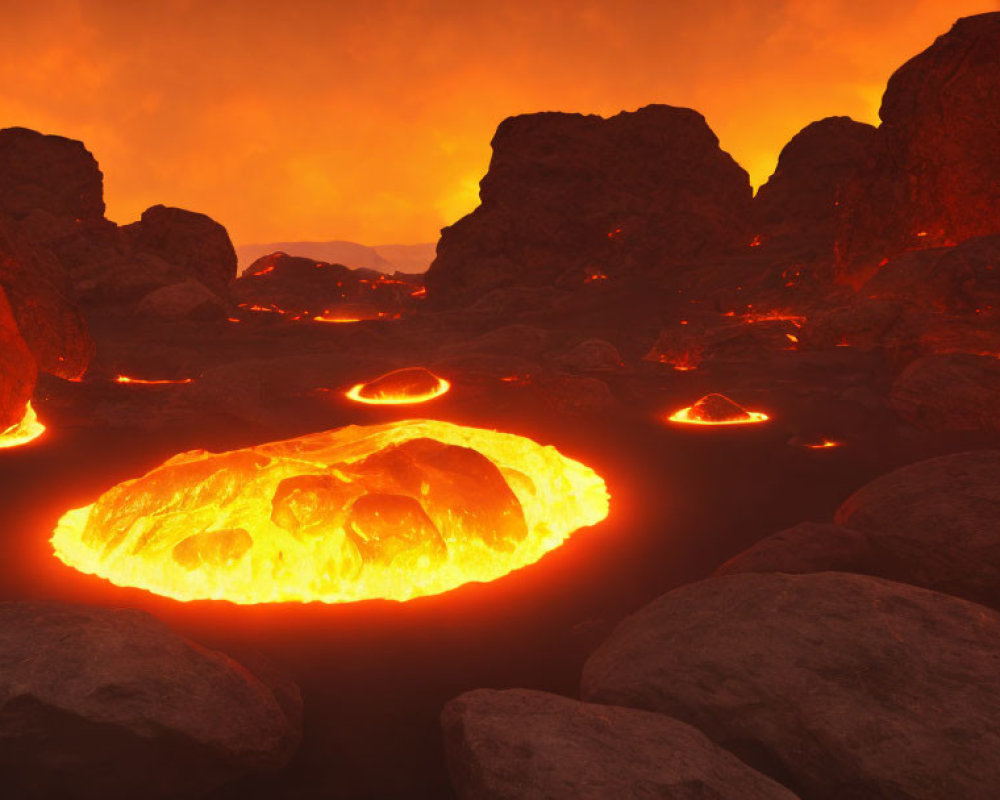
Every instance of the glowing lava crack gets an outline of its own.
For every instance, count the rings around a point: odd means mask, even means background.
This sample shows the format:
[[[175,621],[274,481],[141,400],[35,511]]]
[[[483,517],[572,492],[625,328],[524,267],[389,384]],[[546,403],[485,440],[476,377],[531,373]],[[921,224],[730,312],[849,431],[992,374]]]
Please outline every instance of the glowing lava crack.
[[[599,522],[608,515],[609,499],[604,481],[591,469],[525,437],[437,421],[413,420],[368,427],[353,426],[225,453],[198,451],[179,454],[140,478],[122,483],[103,494],[94,504],[63,515],[52,539],[56,555],[68,565],[124,586],[138,587],[182,600],[210,598],[242,603],[293,601],[348,602],[376,597],[400,600],[443,592],[470,581],[489,581],[534,562],[566,540],[576,529]]]
[[[15,447],[29,443],[43,434],[46,429],[38,420],[30,402],[26,406],[25,412],[20,422],[0,432],[0,449]]]
[[[346,397],[360,403],[383,405],[397,405],[422,403],[443,395],[450,389],[450,382],[433,374],[427,369],[420,367],[411,367],[393,371],[366,383],[358,384],[346,392]]]

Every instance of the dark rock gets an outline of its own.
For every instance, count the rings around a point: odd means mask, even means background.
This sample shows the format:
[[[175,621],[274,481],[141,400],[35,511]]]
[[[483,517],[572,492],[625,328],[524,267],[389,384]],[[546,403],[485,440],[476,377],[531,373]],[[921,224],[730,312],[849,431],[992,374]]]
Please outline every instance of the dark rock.
[[[876,578],[830,572],[809,575],[745,574],[710,579],[674,590],[627,619],[587,662],[583,677],[584,700],[658,711],[692,725],[748,763],[805,796],[819,800],[861,798],[993,800],[1000,781],[1000,763],[994,757],[1000,738],[995,721],[1000,713],[1000,615],[975,603]]]
[[[766,537],[726,562],[715,571],[716,575],[777,572],[796,574],[831,571],[868,573],[872,570],[870,546],[864,534],[837,525],[806,522]]]
[[[551,335],[544,329],[532,325],[516,324],[498,328],[466,341],[450,343],[441,348],[439,358],[476,354],[491,354],[518,357],[528,359],[535,359],[547,348]]]
[[[1000,430],[1000,356],[979,356],[954,353],[930,356],[913,361],[895,381],[890,397],[890,406],[911,424],[923,429],[942,431]]]
[[[592,338],[580,342],[570,350],[564,353],[556,359],[559,364],[568,369],[583,372],[618,372],[624,368],[625,364],[617,348],[608,341],[597,338]]]
[[[136,306],[137,313],[167,320],[213,320],[224,319],[228,312],[227,307],[223,300],[200,282],[193,279],[156,289],[145,296]]]
[[[227,295],[229,282],[237,276],[237,256],[226,229],[206,215],[181,209],[155,205],[143,212],[139,221],[125,226],[121,230],[124,237],[134,251],[155,256],[195,278],[221,296]]]
[[[751,769],[691,727],[661,714],[585,703],[537,691],[514,689],[505,691],[479,690],[460,695],[446,706],[442,715],[446,752],[454,787],[460,800],[617,800],[659,798],[674,800],[745,800],[770,798],[792,800],[796,795]]]
[[[65,271],[49,252],[33,245],[15,231],[14,226],[0,219],[0,285],[5,291],[22,336],[34,355],[39,370],[62,378],[77,379],[85,373],[95,351],[85,323],[72,298],[72,287]]]
[[[959,19],[948,33],[938,38],[930,47],[900,67],[889,80],[880,111],[881,122],[870,161],[845,188],[841,200],[842,216],[837,246],[839,279],[856,286],[864,283],[883,260],[906,250],[955,244],[977,236],[1000,232],[1000,194],[995,190],[1000,178],[1000,75],[995,66],[1000,58],[1000,13],[996,12]]]
[[[751,191],[746,173],[720,146],[702,116],[689,109],[655,105],[609,118],[550,112],[509,118],[500,125],[493,140],[493,159],[481,186],[481,206],[442,232],[435,259],[426,276],[429,302],[452,306],[473,299],[501,286],[577,286],[594,277],[657,277],[669,272],[672,264],[745,247],[750,238],[749,219]]]
[[[36,378],[36,366],[32,355],[21,335],[2,286],[0,286],[0,434],[20,422],[24,414],[25,408],[33,394]]]
[[[855,493],[842,504],[834,518],[838,524],[866,534],[880,575],[996,606],[1000,603],[1000,451],[982,451],[945,456],[912,464],[878,478]]]
[[[8,602],[0,606],[0,761],[5,792],[28,798],[197,798],[238,775],[277,769],[286,764],[298,744],[301,708],[297,690],[291,685],[267,685],[223,653],[208,650],[176,635],[155,619],[140,611]]]
[[[841,187],[866,160],[877,132],[875,127],[842,116],[826,118],[809,124],[795,135],[781,151],[774,174],[758,189],[753,202],[754,225],[763,245],[778,237],[821,237],[826,248],[831,251],[838,217],[837,200]]]
[[[102,219],[104,214],[103,177],[96,161],[81,142],[58,136],[50,136],[22,128],[7,128],[0,131],[0,213],[20,221],[33,216],[36,221],[41,216],[48,232],[80,221]]]
[[[536,400],[540,407],[559,414],[584,415],[598,415],[617,409],[619,405],[606,382],[593,377],[558,373],[543,372],[531,378],[527,385],[527,392]]]

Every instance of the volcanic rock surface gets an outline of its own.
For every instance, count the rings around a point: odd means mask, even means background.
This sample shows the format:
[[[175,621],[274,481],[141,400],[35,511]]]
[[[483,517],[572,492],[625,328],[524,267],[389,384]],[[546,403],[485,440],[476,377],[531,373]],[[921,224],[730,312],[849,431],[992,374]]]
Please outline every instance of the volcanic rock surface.
[[[870,545],[865,534],[834,524],[804,522],[760,540],[749,548],[726,562],[715,571],[716,576],[742,573],[777,572],[796,574],[829,571],[858,572],[864,573],[872,570]]]
[[[298,744],[301,708],[297,689],[291,684],[268,685],[224,654],[201,647],[174,634],[150,615],[134,610],[6,602],[0,606],[0,774],[7,796],[78,798],[197,798],[240,774],[278,769],[288,761]]]
[[[997,101],[1000,90],[1000,11],[961,19],[929,48],[900,67],[889,80],[880,111],[881,120],[870,161],[845,188],[841,206],[843,212],[838,239],[838,268],[840,279],[855,286],[865,281],[883,260],[906,250],[959,243],[970,238],[1000,231],[1000,106]]]
[[[481,206],[442,232],[436,257],[426,276],[429,301],[441,305],[456,305],[501,286],[580,285],[587,280],[621,277],[655,277],[669,270],[671,263],[723,253],[745,245],[750,239],[749,221],[751,192],[747,173],[724,151],[700,114],[689,109],[654,105],[608,118],[551,112],[510,117],[497,128],[489,171],[481,183]]]
[[[954,353],[930,356],[912,362],[894,382],[889,404],[904,418],[919,428],[942,431],[1000,430],[1000,357]]]
[[[995,721],[1000,713],[1000,677],[995,666],[1000,655],[1000,614],[964,600],[871,577],[829,572],[810,575],[750,574],[714,578],[674,590],[628,618],[588,660],[583,673],[584,700],[657,711],[691,724],[756,768],[806,797],[822,800],[863,797],[990,800],[1000,784],[1000,763],[993,757],[1000,740]]]
[[[537,691],[514,689],[505,691],[478,690],[461,695],[448,704],[441,715],[452,782],[460,800],[584,800],[663,798],[674,800],[792,800],[796,795],[755,771],[687,725],[660,714],[585,703]]]
[[[838,510],[835,519],[838,524],[866,534],[880,575],[994,605],[1000,605],[1000,497],[1000,451],[978,451],[944,456],[912,464],[877,478],[847,499]]]
[[[22,338],[2,286],[0,286],[0,433],[18,423],[21,419],[34,390],[36,375],[36,366],[33,356]]]

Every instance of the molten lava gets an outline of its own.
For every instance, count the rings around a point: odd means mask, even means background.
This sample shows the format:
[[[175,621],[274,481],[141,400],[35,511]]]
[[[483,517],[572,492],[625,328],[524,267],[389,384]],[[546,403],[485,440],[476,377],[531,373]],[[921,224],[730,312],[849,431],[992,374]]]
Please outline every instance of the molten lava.
[[[670,416],[668,421],[688,424],[705,425],[733,425],[759,423],[768,420],[768,415],[761,412],[748,411],[721,394],[710,394],[703,397],[692,406],[681,409]]]
[[[115,377],[115,382],[122,384],[151,385],[161,385],[188,384],[193,382],[194,378],[170,379],[145,379],[132,377],[124,375],[119,375]]]
[[[435,375],[425,368],[413,367],[393,371],[371,381],[355,385],[345,394],[349,399],[363,403],[381,405],[400,405],[426,402],[442,395],[450,389],[450,382]]]
[[[538,560],[581,527],[597,523],[609,514],[609,498],[603,480],[590,468],[522,436],[428,420],[413,420],[368,427],[350,427],[219,454],[197,451],[179,454],[140,478],[116,485],[91,505],[65,513],[52,538],[56,555],[66,564],[125,586],[136,586],[178,599],[224,599],[237,603],[296,601],[346,602],[372,598],[403,600],[443,592],[471,581],[490,581]]]
[[[46,430],[45,426],[39,422],[30,402],[26,406],[24,415],[20,421],[0,433],[0,449],[14,447],[26,444],[41,436]]]

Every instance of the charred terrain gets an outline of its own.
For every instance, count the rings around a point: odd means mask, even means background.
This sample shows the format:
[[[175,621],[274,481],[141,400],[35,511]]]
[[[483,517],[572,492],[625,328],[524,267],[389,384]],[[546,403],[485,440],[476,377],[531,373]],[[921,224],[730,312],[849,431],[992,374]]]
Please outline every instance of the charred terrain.
[[[608,118],[551,112],[511,117],[498,127],[478,209],[444,230],[426,274],[362,270],[279,252],[261,257],[237,278],[237,255],[224,227],[203,214],[156,205],[128,226],[106,220],[99,164],[81,142],[19,128],[0,129],[0,512],[0,784],[4,797],[197,798],[847,798],[995,800],[1000,787],[1000,261],[1000,13],[964,18],[890,78],[878,128],[836,116],[810,123],[782,150],[776,171],[758,193],[697,111],[657,104]],[[261,541],[235,503],[271,469],[262,521],[288,532],[265,597],[230,588],[223,573],[261,556]],[[454,564],[453,540],[443,533],[457,515],[478,525],[476,548],[511,561],[510,574],[438,585],[421,573]],[[358,424],[391,434],[404,419],[448,422],[410,439],[357,446],[346,438],[321,459],[313,434]],[[538,472],[512,465],[453,430],[459,425],[510,433],[559,450],[559,461],[521,443]],[[270,602],[324,598],[330,574],[370,575],[373,562],[413,576],[401,590],[392,574],[355,602]],[[168,555],[143,578],[128,565],[158,547]],[[324,525],[351,531],[318,561]],[[533,506],[530,497],[563,468],[574,474]],[[298,547],[314,588],[296,595]],[[95,504],[74,534],[64,514]],[[156,492],[183,478],[183,500]],[[153,591],[176,573],[184,589]]]

